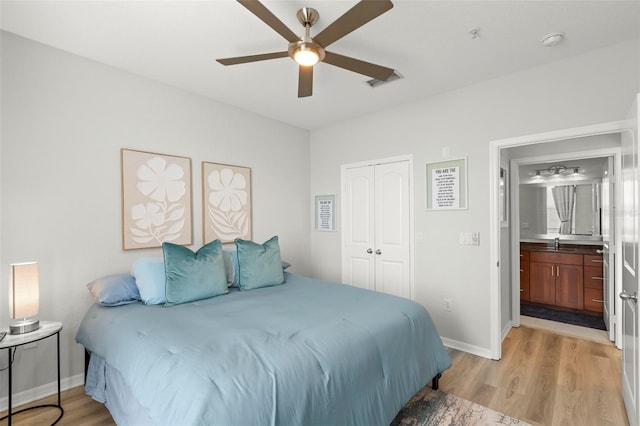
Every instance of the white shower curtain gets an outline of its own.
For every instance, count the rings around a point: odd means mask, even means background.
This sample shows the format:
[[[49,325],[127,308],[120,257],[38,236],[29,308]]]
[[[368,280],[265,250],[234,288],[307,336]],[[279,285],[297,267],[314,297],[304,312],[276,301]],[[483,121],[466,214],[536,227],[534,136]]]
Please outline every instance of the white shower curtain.
[[[557,186],[552,188],[552,193],[555,207],[561,222],[559,229],[559,234],[571,234],[573,228],[572,223],[573,213],[575,201],[575,185],[566,185],[564,186]]]

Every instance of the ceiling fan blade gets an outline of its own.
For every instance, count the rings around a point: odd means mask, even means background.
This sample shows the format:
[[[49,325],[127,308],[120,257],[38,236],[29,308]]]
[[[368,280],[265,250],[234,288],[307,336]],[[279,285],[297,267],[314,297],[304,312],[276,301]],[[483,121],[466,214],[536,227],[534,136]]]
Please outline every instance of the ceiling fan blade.
[[[236,0],[269,26],[290,42],[295,42],[300,40],[300,37],[292,31],[259,1],[255,0]]]
[[[312,95],[313,83],[313,66],[304,66],[300,65],[299,68],[299,77],[298,94],[298,98],[307,97]]]
[[[221,59],[217,59],[217,63],[218,62],[225,66],[246,63],[280,58],[289,56],[287,50],[282,52],[278,52],[262,54],[254,55],[239,57],[225,58]]]
[[[367,76],[383,81],[388,79],[394,71],[393,69],[360,60],[354,58],[333,53],[326,51],[323,62]]]
[[[313,41],[319,44],[325,48],[336,41],[358,28],[394,7],[390,0],[362,0],[332,23],[313,38]]]

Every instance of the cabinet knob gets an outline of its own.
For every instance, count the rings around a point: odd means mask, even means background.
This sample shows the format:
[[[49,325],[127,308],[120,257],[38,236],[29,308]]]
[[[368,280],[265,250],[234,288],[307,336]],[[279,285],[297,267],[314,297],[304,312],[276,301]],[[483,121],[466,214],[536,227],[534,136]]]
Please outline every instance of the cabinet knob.
[[[374,251],[370,248],[368,248],[366,252],[369,254],[372,254],[373,252]]]
[[[382,254],[381,250],[379,249],[378,248],[375,252],[375,254],[380,255]]]

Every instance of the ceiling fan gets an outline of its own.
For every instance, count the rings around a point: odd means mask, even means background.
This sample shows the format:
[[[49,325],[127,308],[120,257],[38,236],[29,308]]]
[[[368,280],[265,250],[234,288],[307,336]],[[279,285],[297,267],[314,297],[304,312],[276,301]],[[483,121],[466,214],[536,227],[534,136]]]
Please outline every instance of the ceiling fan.
[[[394,71],[393,69],[327,51],[326,47],[389,10],[394,6],[390,0],[362,0],[314,37],[310,37],[310,28],[318,21],[319,13],[313,8],[303,8],[297,11],[297,19],[305,28],[305,35],[300,37],[292,31],[261,3],[256,0],[236,0],[242,5],[277,32],[289,42],[288,50],[284,51],[239,57],[216,59],[222,65],[232,65],[265,60],[281,58],[289,56],[299,64],[298,98],[312,96],[313,78],[313,66],[319,62],[323,62],[380,80],[387,80]]]

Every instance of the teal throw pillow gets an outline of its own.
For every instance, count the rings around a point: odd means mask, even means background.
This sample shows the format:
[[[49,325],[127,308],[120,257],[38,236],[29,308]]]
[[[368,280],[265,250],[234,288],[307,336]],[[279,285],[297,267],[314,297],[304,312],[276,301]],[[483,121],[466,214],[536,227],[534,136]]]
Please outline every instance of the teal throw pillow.
[[[238,267],[238,285],[241,290],[249,290],[257,288],[276,285],[284,283],[284,276],[282,266],[280,250],[277,236],[274,236],[263,244],[259,244],[254,242],[240,239],[235,240],[237,249]]]
[[[227,293],[227,281],[221,243],[218,239],[202,247],[195,253],[188,248],[178,245],[166,242],[162,244],[164,257],[166,280],[166,306],[175,305],[212,297]]]

